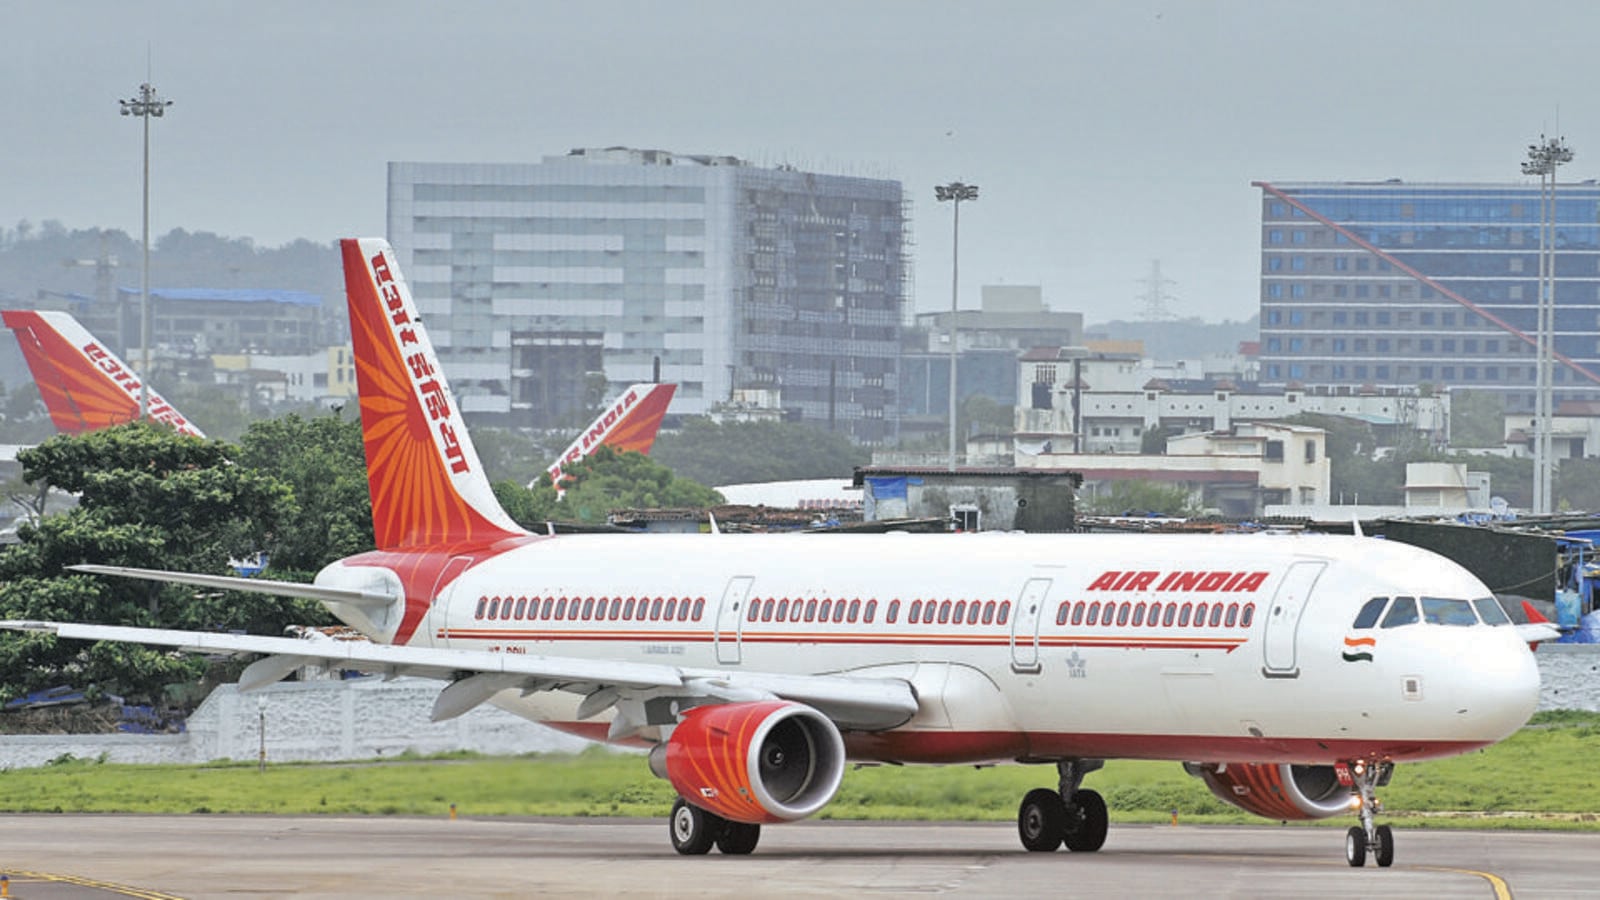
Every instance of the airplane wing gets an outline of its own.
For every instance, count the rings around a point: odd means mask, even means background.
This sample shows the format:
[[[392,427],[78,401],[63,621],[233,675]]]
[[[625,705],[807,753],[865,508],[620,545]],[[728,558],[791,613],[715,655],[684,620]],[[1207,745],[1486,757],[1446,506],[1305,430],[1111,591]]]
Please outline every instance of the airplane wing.
[[[137,643],[208,654],[263,654],[241,674],[239,689],[248,691],[276,682],[304,665],[317,664],[391,677],[412,676],[449,681],[434,705],[434,721],[458,716],[505,690],[562,690],[584,695],[580,719],[617,707],[613,738],[648,724],[665,724],[647,720],[644,702],[664,697],[688,700],[691,704],[778,698],[809,704],[845,730],[885,730],[909,721],[919,706],[913,689],[905,680],[834,675],[796,675],[683,668],[658,664],[403,646],[331,639],[319,634],[309,638],[277,637],[25,620],[2,620],[0,629],[52,633],[60,638]]]

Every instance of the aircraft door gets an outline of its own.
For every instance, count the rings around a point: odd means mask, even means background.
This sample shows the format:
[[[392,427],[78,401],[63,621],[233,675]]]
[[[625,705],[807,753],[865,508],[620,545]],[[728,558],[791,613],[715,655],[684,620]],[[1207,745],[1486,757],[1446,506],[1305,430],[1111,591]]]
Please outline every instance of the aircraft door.
[[[457,556],[451,558],[441,570],[432,588],[428,618],[412,640],[412,645],[432,645],[436,629],[449,627],[447,619],[450,607],[449,600],[456,591],[456,580],[475,562],[472,556]]]
[[[1040,668],[1038,653],[1038,625],[1046,596],[1052,583],[1052,578],[1034,578],[1027,581],[1019,594],[1013,616],[1011,639],[1012,660],[1011,667],[1015,672],[1037,672]]]
[[[741,649],[742,624],[745,619],[744,609],[754,578],[749,576],[739,576],[732,578],[725,589],[716,622],[715,640],[717,663],[727,665],[739,664],[742,658]]]
[[[1327,566],[1325,562],[1295,562],[1289,569],[1277,590],[1266,613],[1263,641],[1264,662],[1263,673],[1266,677],[1289,678],[1298,677],[1297,654],[1297,631],[1303,612],[1316,583]]]

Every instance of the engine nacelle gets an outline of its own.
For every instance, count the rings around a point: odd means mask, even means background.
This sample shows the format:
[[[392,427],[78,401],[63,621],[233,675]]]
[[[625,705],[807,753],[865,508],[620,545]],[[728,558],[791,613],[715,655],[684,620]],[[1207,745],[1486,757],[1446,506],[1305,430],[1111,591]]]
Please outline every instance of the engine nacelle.
[[[775,700],[702,706],[687,711],[667,742],[650,754],[651,771],[668,780],[686,801],[724,818],[741,823],[770,823],[797,820],[814,814],[833,798],[842,780],[846,752],[838,730],[829,719],[811,707],[792,702]]]
[[[1205,782],[1215,796],[1233,806],[1269,819],[1286,820],[1319,819],[1352,812],[1352,795],[1351,787],[1341,784],[1335,767],[1326,765],[1256,764],[1229,763],[1222,765],[1208,764],[1197,767],[1186,767]]]

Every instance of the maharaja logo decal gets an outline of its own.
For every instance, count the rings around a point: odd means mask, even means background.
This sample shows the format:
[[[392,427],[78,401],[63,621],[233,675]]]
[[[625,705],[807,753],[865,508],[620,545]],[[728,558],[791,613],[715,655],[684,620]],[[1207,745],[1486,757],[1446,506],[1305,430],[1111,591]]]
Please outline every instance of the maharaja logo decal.
[[[1342,654],[1342,658],[1348,662],[1364,661],[1369,662],[1373,661],[1373,649],[1375,649],[1375,639],[1371,637],[1351,638],[1346,636],[1344,643],[1346,648]]]

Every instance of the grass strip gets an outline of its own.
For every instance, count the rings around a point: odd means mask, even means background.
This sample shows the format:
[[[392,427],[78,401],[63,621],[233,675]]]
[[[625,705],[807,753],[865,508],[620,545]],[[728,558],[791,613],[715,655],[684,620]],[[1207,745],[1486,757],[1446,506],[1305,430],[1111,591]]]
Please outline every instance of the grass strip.
[[[461,754],[342,764],[270,764],[261,772],[253,762],[203,765],[128,765],[64,758],[42,768],[0,770],[0,812],[212,813],[447,816],[452,803],[463,816],[666,816],[674,796],[670,785],[650,775],[641,757],[595,748],[580,754],[490,758]],[[1391,786],[1379,792],[1389,822],[1417,827],[1519,828],[1600,830],[1600,778],[1592,764],[1596,735],[1600,735],[1600,713],[1546,713],[1504,743],[1464,756],[1399,766]],[[878,820],[1013,820],[1020,797],[1030,788],[1054,785],[1054,770],[1047,766],[956,767],[869,766],[847,772],[842,788],[820,818]],[[1090,775],[1086,785],[1104,793],[1114,822],[1169,822],[1175,810],[1181,823],[1261,823],[1259,819],[1225,805],[1174,763],[1118,760]]]

